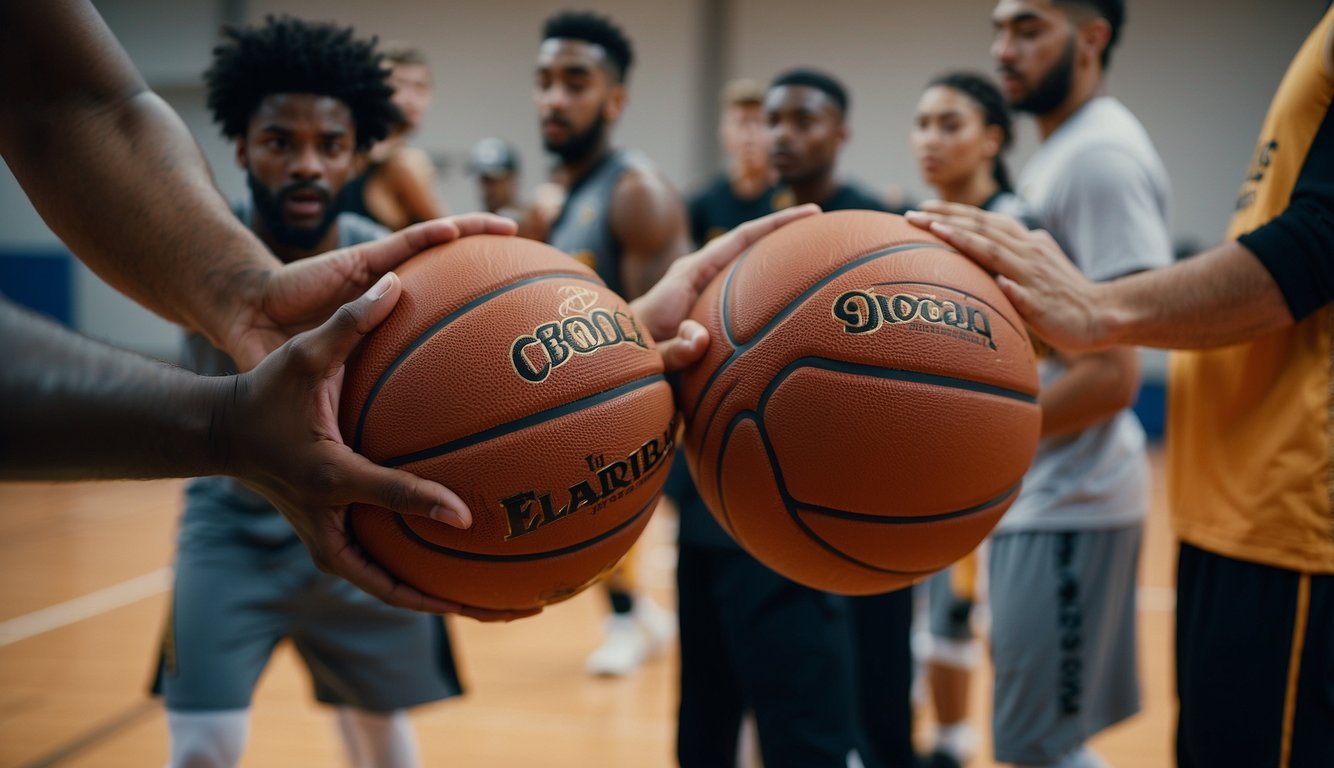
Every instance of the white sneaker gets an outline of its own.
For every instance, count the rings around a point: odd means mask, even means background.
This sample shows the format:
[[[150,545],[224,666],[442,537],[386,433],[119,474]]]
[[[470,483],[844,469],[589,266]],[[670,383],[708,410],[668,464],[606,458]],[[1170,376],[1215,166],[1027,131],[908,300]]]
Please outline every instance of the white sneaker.
[[[650,658],[658,654],[675,641],[678,633],[678,622],[675,613],[661,607],[646,595],[636,595],[633,613],[634,618],[647,638],[649,645],[645,658]]]
[[[587,657],[586,666],[588,672],[595,675],[612,676],[624,676],[634,671],[650,655],[650,641],[634,617],[622,615],[612,615],[604,621],[604,642]]]

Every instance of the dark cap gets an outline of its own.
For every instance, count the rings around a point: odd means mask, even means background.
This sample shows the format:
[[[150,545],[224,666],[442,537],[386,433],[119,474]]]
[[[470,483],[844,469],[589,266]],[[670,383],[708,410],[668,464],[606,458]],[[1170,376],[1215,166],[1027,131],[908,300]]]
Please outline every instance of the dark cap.
[[[469,173],[490,178],[496,178],[516,172],[518,165],[517,153],[507,142],[498,138],[487,138],[478,142],[472,150],[469,166]]]

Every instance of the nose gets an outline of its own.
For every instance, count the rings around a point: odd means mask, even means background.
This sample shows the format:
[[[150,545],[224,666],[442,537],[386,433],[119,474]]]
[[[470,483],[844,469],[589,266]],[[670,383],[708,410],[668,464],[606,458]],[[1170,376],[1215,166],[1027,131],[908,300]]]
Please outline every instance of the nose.
[[[300,145],[293,154],[289,167],[289,175],[295,180],[309,180],[321,178],[324,172],[324,166],[318,150],[313,143]]]
[[[1015,48],[1013,36],[1006,31],[1002,30],[996,33],[991,46],[990,52],[994,60],[1001,64],[1008,65],[1013,63],[1017,55]]]

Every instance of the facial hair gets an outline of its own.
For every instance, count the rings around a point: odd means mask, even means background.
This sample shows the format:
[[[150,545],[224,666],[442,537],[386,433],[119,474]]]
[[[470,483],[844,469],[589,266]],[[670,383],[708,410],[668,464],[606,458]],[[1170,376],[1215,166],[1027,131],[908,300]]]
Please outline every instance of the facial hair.
[[[1061,57],[1051,69],[1028,94],[1010,104],[1016,110],[1038,115],[1045,114],[1054,110],[1067,98],[1072,86],[1075,55],[1075,41],[1072,34]]]
[[[251,172],[247,171],[247,183],[253,200],[254,210],[260,217],[278,244],[304,250],[311,250],[321,242],[335,222],[340,211],[333,203],[328,190],[312,182],[294,182],[279,188],[276,192],[272,192]],[[288,196],[298,190],[309,190],[319,194],[325,206],[325,216],[316,226],[309,228],[290,227],[283,219],[282,210],[283,203]]]
[[[567,165],[587,158],[596,151],[602,140],[606,129],[606,123],[602,108],[600,106],[593,122],[585,131],[571,134],[562,144],[554,145],[545,141],[546,149],[555,154],[561,159],[562,163]]]

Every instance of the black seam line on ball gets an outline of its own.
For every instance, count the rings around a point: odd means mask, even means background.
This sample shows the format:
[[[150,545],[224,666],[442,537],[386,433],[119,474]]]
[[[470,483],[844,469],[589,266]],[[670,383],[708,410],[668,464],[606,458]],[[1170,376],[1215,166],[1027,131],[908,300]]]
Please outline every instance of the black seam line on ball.
[[[843,265],[809,287],[782,308],[744,344],[737,344],[733,335],[730,313],[731,285],[740,263],[735,264],[729,272],[722,290],[722,302],[720,323],[733,350],[730,356],[713,372],[690,409],[688,420],[693,420],[700,403],[718,377],[746,351],[758,343],[808,298],[841,275],[866,263],[895,253],[926,248],[941,248],[941,244],[921,242],[902,244],[878,250],[857,258]]]
[[[1029,404],[1037,404],[1036,396],[1015,390],[965,379],[898,369],[886,368],[817,357],[803,357],[793,361],[778,372],[762,394],[757,405],[758,412],[763,414],[768,401],[782,383],[798,369],[814,368],[843,373],[957,389],[1010,399]],[[705,443],[719,411],[731,388],[719,399],[719,403],[700,432],[699,445]]]
[[[929,515],[888,517],[852,512],[809,504],[794,500],[798,509],[818,515],[863,523],[879,525],[913,525],[939,522],[973,515],[995,507],[1017,493],[1022,485],[1021,481],[1011,486],[995,497],[979,504],[957,510]]]
[[[372,405],[381,389],[396,370],[415,351],[438,332],[466,313],[496,297],[533,283],[556,279],[572,279],[602,285],[598,279],[578,273],[552,273],[530,277],[502,286],[471,300],[437,321],[425,330],[405,348],[381,374],[367,396],[357,420],[351,447],[355,452],[361,452],[361,444],[364,427]]]
[[[396,522],[402,532],[419,545],[434,552],[465,560],[488,562],[525,562],[553,558],[580,551],[597,544],[623,531],[641,518],[655,507],[661,495],[659,492],[653,496],[645,506],[621,523],[595,537],[562,548],[540,552],[507,555],[476,553],[447,547],[422,538],[409,526],[404,516],[396,515]]]
[[[615,399],[639,389],[661,382],[665,383],[665,376],[659,373],[649,375],[603,391],[465,436],[440,445],[411,453],[389,458],[378,463],[388,467],[396,467],[436,457],[514,432],[550,421],[571,413],[598,405]]]

